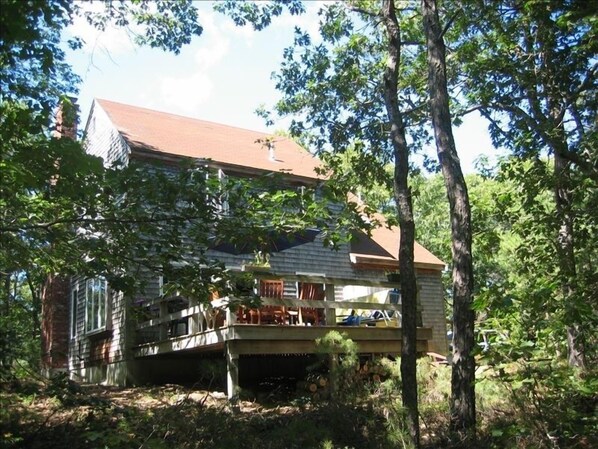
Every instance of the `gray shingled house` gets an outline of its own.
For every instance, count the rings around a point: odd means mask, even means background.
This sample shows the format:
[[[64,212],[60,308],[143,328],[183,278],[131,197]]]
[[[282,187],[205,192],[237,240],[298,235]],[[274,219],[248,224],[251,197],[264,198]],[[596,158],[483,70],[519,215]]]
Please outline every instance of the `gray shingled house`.
[[[226,361],[229,396],[237,385],[257,372],[286,365],[293,366],[298,358],[315,353],[315,339],[334,329],[346,331],[364,354],[399,354],[401,345],[400,296],[397,283],[387,279],[386,272],[399,270],[397,257],[399,234],[397,229],[377,228],[372,235],[344,245],[337,252],[326,248],[317,233],[303,243],[272,253],[267,271],[255,271],[253,254],[238,254],[212,249],[213,255],[231,269],[253,273],[256,291],[262,298],[262,308],[235,311],[225,307],[228,298],[212,298],[211,305],[193,298],[165,297],[162,290],[165,279],[151,275],[143,299],[126,297],[110,288],[104,279],[74,279],[54,293],[63,297],[68,317],[62,323],[69,328],[66,366],[59,360],[51,368],[68,369],[72,377],[80,380],[118,385],[137,383],[181,380],[186,375],[190,381],[202,360],[217,358]],[[318,160],[290,139],[277,138],[275,159],[256,142],[269,136],[261,133],[102,100],[94,100],[85,130],[87,152],[103,158],[106,164],[136,158],[149,158],[156,161],[166,158],[196,158],[209,161],[210,166],[231,176],[246,176],[283,170],[294,183],[313,183],[318,179],[314,170],[319,164]],[[416,242],[415,252],[420,320],[418,331],[418,351],[446,353],[447,348],[441,272],[445,264]],[[349,310],[355,310],[365,318],[358,325],[340,327],[340,320]],[[142,319],[131,310],[141,302],[153,314]],[[62,325],[56,312],[54,316],[45,317],[49,327]],[[375,310],[379,311],[377,320],[365,319]]]

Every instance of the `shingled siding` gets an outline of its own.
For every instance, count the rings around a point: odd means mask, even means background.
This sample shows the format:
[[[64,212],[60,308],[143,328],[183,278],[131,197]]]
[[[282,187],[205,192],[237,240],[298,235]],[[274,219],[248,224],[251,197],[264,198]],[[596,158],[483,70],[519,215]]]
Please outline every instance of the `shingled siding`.
[[[90,114],[86,128],[85,148],[87,153],[100,157],[104,160],[104,165],[109,166],[116,162],[126,163],[128,160],[129,148],[120,134],[111,122],[105,111],[95,101],[92,110]]]
[[[71,292],[75,292],[76,298],[77,316],[74,336],[71,329],[72,309],[71,297],[69,297],[69,341],[68,362],[69,370],[73,373],[73,377],[77,377],[82,380],[95,382],[108,380],[116,375],[110,368],[117,364],[126,358],[126,336],[125,317],[126,313],[125,300],[121,294],[108,289],[106,331],[87,334],[85,330],[86,278],[74,277],[71,282]],[[117,162],[127,162],[129,149],[122,137],[114,127],[106,113],[98,104],[94,103],[92,110],[88,119],[84,144],[87,153],[103,158],[104,165],[109,166]]]
[[[127,302],[125,297],[122,292],[110,291],[111,313],[112,336],[107,345],[108,366],[107,375],[107,380],[109,384],[124,384],[127,375],[117,363],[122,361],[128,358],[127,347],[127,328],[126,324],[127,308]],[[124,376],[122,381],[118,380]]]
[[[429,351],[441,354],[446,354],[448,350],[448,346],[446,336],[446,319],[444,305],[441,276],[441,272],[433,270],[418,270],[417,275],[418,291],[419,295],[418,297],[422,312],[423,326],[433,328],[433,337],[429,344]]]

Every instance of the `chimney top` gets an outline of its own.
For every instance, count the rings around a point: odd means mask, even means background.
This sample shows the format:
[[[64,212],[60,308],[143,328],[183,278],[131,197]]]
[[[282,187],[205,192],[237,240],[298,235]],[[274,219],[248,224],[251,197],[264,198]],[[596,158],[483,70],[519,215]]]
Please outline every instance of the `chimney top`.
[[[79,108],[74,97],[66,97],[61,100],[56,115],[56,122],[55,137],[60,138],[66,137],[76,141],[77,135],[77,131]]]
[[[274,161],[276,161],[275,152],[275,147],[274,142],[270,141],[268,141],[267,144],[269,152],[269,160]]]

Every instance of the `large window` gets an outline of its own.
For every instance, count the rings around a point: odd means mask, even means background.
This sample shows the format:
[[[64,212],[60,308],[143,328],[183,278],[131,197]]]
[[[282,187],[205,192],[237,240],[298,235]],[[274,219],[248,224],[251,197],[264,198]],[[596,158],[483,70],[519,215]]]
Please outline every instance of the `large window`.
[[[86,280],[86,306],[85,310],[86,326],[86,332],[92,332],[105,329],[106,325],[107,297],[107,289],[106,280],[102,278],[95,278]]]

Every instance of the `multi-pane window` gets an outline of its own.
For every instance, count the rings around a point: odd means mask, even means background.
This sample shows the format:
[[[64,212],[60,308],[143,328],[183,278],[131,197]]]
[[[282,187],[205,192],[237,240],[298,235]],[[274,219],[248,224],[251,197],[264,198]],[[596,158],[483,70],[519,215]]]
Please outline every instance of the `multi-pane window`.
[[[86,323],[86,332],[92,332],[106,328],[107,290],[106,280],[102,278],[95,278],[86,280],[86,307],[85,311]]]

